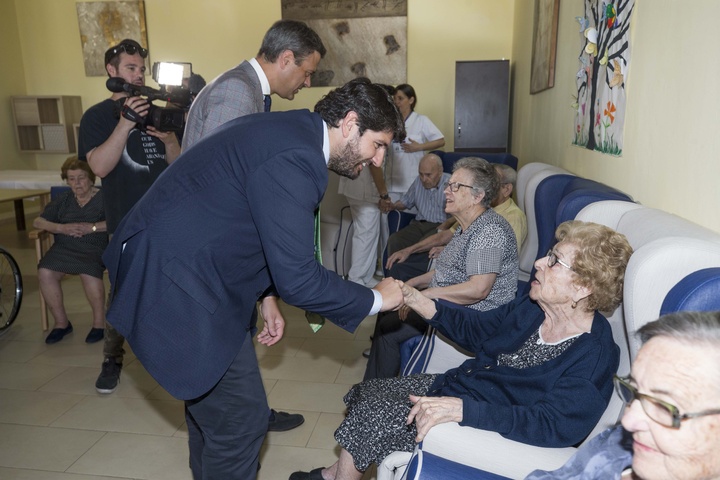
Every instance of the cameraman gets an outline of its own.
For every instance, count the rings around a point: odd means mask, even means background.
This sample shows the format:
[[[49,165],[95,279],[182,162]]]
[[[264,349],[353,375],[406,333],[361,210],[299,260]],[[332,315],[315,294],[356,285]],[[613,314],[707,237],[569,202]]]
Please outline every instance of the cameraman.
[[[108,233],[112,234],[125,215],[143,195],[169,164],[177,158],[180,152],[180,146],[175,133],[161,132],[150,126],[141,130],[137,124],[148,114],[149,104],[146,99],[120,92],[93,106],[84,113],[80,123],[78,153],[79,159],[87,161],[93,172],[102,179]],[[109,77],[118,77],[135,86],[145,86],[145,62],[148,52],[137,41],[126,39],[105,52],[105,67]],[[119,381],[124,352],[124,338],[110,325],[106,324],[104,339],[104,359],[101,373],[96,382],[96,390],[100,393],[109,394],[115,390]]]

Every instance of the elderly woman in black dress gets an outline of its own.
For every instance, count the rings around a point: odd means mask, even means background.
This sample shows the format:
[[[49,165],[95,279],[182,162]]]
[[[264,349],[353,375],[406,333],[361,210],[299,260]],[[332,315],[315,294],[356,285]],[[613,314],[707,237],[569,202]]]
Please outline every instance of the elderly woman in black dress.
[[[48,344],[57,343],[73,330],[64,307],[61,279],[67,274],[79,275],[85,292],[93,311],[93,325],[85,340],[88,344],[102,340],[104,334],[105,312],[104,303],[105,291],[102,277],[104,269],[101,257],[108,242],[103,204],[102,191],[94,186],[95,176],[87,164],[72,157],[63,166],[63,175],[71,189],[48,204],[40,216],[33,221],[34,228],[45,230],[55,235],[54,244],[43,257],[38,266],[38,274],[40,289],[54,319],[54,327],[44,342]]]

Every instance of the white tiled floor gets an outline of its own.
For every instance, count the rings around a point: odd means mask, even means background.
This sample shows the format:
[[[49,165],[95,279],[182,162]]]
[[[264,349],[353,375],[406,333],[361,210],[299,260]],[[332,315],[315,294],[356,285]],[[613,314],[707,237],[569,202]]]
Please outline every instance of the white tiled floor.
[[[59,343],[49,346],[44,343],[45,332],[41,332],[35,254],[26,232],[16,232],[14,222],[0,223],[0,245],[11,252],[20,265],[24,283],[23,304],[18,319],[8,332],[0,338],[0,480],[91,480],[112,479],[189,480],[187,437],[182,402],[174,399],[158,385],[131,353],[126,356],[120,385],[115,393],[105,396],[95,393],[94,385],[102,359],[102,344],[87,345],[83,342],[91,323],[90,310],[78,279],[71,277],[63,281],[66,307],[75,331]],[[308,327],[301,311],[289,306],[283,309],[288,321],[285,337],[280,344],[269,348],[257,345],[256,349],[270,405],[275,409],[303,413],[306,424],[290,432],[269,432],[261,452],[259,480],[285,480],[294,471],[329,465],[336,460],[339,450],[331,434],[344,416],[343,396],[351,385],[361,380],[366,362],[360,354],[368,345],[375,319],[367,318],[353,335],[329,323],[316,335]],[[367,472],[366,480],[374,479],[374,472]]]

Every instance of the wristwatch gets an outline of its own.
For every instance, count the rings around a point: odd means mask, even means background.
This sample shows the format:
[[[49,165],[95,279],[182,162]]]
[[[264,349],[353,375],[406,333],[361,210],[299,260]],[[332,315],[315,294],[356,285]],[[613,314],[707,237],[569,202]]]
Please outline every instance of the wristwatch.
[[[388,200],[390,197],[388,193],[386,193],[381,195],[380,194],[380,199],[384,200]]]
[[[97,230],[96,224],[93,224],[92,228],[92,232],[96,232]]]

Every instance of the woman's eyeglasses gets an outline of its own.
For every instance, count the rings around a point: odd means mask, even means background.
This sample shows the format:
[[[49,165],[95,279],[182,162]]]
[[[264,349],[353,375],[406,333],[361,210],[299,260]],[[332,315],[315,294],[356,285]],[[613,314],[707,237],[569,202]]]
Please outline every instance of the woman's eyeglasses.
[[[111,55],[113,56],[117,55],[123,51],[129,55],[133,55],[137,53],[143,58],[147,57],[148,53],[147,49],[130,44],[122,43],[117,46],[111,49]]]
[[[458,192],[460,188],[461,187],[465,187],[474,190],[476,189],[476,187],[469,185],[464,184],[457,182],[445,182],[443,186],[444,190],[449,188],[453,193]]]
[[[648,395],[640,393],[634,386],[629,383],[629,378],[621,378],[615,374],[614,379],[615,390],[620,397],[627,405],[631,404],[634,400],[639,400],[642,407],[647,416],[654,421],[663,426],[676,429],[680,428],[681,422],[688,419],[711,415],[720,414],[720,409],[705,410],[701,412],[693,413],[680,414],[677,407],[669,403]]]
[[[568,269],[573,270],[571,266],[559,259],[557,255],[552,248],[546,253],[547,261],[547,266],[551,268],[555,265],[559,264]]]

